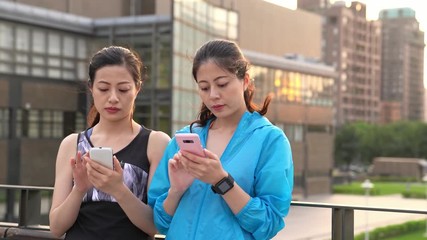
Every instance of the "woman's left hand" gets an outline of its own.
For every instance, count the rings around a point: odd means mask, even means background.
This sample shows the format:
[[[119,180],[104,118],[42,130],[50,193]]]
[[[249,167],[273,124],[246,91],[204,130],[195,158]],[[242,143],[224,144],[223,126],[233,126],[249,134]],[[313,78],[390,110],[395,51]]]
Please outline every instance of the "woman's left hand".
[[[201,157],[191,153],[183,151],[180,152],[182,156],[180,160],[186,171],[196,178],[206,183],[211,184],[215,184],[223,178],[227,176],[228,174],[222,167],[221,163],[217,155],[213,153],[206,149],[204,149],[205,157]]]
[[[123,171],[119,162],[117,158],[113,155],[114,170],[108,168],[92,160],[88,157],[85,159],[87,163],[86,165],[88,177],[89,180],[95,187],[103,192],[115,197],[116,194],[119,194],[121,186],[124,186],[123,179]]]

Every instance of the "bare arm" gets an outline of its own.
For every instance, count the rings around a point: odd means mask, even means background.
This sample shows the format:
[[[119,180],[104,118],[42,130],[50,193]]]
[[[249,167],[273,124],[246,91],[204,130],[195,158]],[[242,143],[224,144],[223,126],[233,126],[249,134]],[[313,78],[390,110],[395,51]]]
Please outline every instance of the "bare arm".
[[[57,154],[54,191],[51,209],[49,214],[50,228],[51,232],[56,236],[61,236],[73,225],[77,218],[82,200],[85,193],[85,188],[73,187],[73,168],[79,167],[79,169],[85,172],[79,158],[77,162],[79,166],[74,166],[76,153],[77,134],[71,134],[62,141]]]

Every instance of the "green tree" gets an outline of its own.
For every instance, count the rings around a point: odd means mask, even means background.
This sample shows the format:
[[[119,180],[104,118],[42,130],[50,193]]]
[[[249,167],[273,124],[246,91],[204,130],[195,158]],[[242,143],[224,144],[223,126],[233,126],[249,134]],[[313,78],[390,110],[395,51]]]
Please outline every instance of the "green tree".
[[[358,163],[366,165],[370,165],[375,157],[383,156],[384,157],[397,157],[420,158],[427,158],[427,124],[420,122],[408,121],[406,122],[400,122],[384,125],[371,124],[360,122],[348,124],[339,129],[336,134],[334,155],[336,164],[348,166],[354,163]]]
[[[355,126],[349,124],[342,127],[337,133],[335,139],[335,149],[334,153],[335,159],[336,164],[341,165],[345,165],[348,171],[349,166],[359,158],[360,158],[359,142],[359,138],[357,135]]]

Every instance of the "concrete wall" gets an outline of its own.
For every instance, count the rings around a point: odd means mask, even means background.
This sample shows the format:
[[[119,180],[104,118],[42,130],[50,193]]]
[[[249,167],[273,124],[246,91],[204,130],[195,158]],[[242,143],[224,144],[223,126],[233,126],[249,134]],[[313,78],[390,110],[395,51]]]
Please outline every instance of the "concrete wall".
[[[32,139],[21,139],[21,150],[20,180],[20,184],[24,185],[39,186],[53,186],[54,183],[56,155],[61,141],[60,139],[40,139],[36,140]]]
[[[239,29],[239,44],[241,48],[278,56],[282,56],[287,53],[297,53],[309,57],[321,59],[322,25],[322,21],[321,17],[315,14],[299,10],[293,10],[267,2],[258,0],[207,0],[218,6],[223,6],[228,8],[232,7],[238,11],[240,24]]]
[[[39,0],[15,0],[14,2],[35,6],[41,7],[62,12],[93,18],[113,17],[117,17],[125,15],[128,15],[130,11],[129,6],[129,0],[114,0],[110,1],[106,4],[107,1],[103,0]]]
[[[69,111],[75,111],[77,108],[77,100],[79,92],[75,87],[69,86],[62,81],[59,83],[50,82],[47,84],[43,82],[31,82],[23,82],[22,87],[22,107],[25,107],[25,103],[31,103],[31,108],[38,109],[51,109]]]

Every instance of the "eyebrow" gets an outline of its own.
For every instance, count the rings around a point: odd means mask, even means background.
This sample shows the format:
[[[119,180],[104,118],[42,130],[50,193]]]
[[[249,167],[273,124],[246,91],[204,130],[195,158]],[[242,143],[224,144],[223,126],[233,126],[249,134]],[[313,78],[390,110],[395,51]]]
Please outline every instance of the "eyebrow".
[[[111,83],[103,80],[99,80],[98,83],[106,84],[111,85]],[[123,82],[119,82],[118,85],[127,84],[131,84],[131,82],[129,81],[121,81]]]
[[[229,76],[224,75],[223,76],[219,76],[214,79],[213,82],[217,82],[215,81],[219,80],[223,78],[227,78]],[[209,81],[205,80],[201,80],[199,81],[198,82],[198,83],[205,82],[207,83]]]

